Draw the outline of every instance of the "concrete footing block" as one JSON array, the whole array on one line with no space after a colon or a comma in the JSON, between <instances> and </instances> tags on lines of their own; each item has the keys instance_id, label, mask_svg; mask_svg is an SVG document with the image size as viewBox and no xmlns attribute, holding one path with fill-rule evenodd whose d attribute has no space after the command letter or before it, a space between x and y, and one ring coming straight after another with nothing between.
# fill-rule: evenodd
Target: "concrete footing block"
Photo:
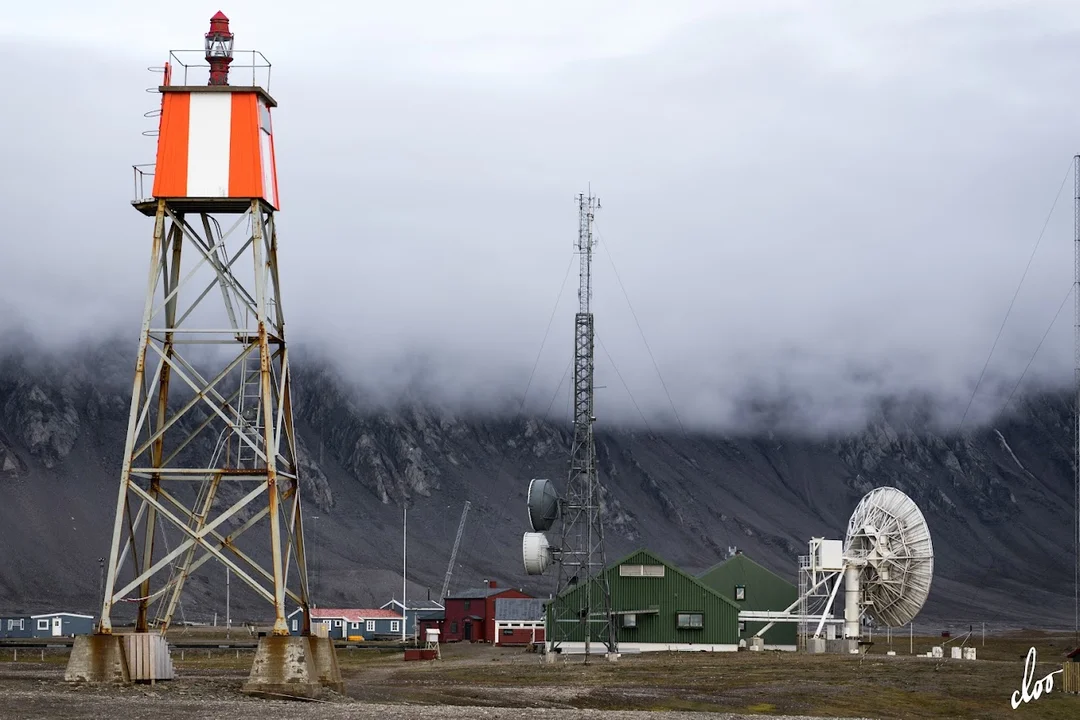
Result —
<instances>
[{"instance_id":1,"label":"concrete footing block","mask_svg":"<svg viewBox=\"0 0 1080 720\"><path fill-rule=\"evenodd\" d=\"M749 650L752 651L759 652L764 651L765 645L765 641L763 637L759 637L755 636L750 638L749 645Z\"/></svg>"},{"instance_id":2,"label":"concrete footing block","mask_svg":"<svg viewBox=\"0 0 1080 720\"><path fill-rule=\"evenodd\" d=\"M807 651L812 654L824 654L826 651L826 638L809 638L807 645Z\"/></svg>"},{"instance_id":3,"label":"concrete footing block","mask_svg":"<svg viewBox=\"0 0 1080 720\"><path fill-rule=\"evenodd\" d=\"M69 682L110 683L131 683L123 639L119 635L105 634L76 635L65 673L65 680Z\"/></svg>"},{"instance_id":4,"label":"concrete footing block","mask_svg":"<svg viewBox=\"0 0 1080 720\"><path fill-rule=\"evenodd\" d=\"M306 698L320 698L324 694L315 652L312 647L312 638L304 636L263 636L259 641L248 680L242 687L242 692L251 695L279 699L283 697ZM336 655L334 655L334 666L336 669ZM337 676L340 683L340 671Z\"/></svg>"},{"instance_id":5,"label":"concrete footing block","mask_svg":"<svg viewBox=\"0 0 1080 720\"><path fill-rule=\"evenodd\" d=\"M336 648L331 638L311 636L309 639L312 657L314 661L319 682L325 687L339 693L344 692L344 687L341 674L336 655Z\"/></svg>"}]
</instances>

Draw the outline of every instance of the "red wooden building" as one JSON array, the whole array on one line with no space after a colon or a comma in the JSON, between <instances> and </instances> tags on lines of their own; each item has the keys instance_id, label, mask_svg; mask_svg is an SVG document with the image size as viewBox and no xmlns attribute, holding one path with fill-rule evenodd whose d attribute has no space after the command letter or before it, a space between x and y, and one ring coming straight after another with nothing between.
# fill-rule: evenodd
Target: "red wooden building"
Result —
<instances>
[{"instance_id":1,"label":"red wooden building","mask_svg":"<svg viewBox=\"0 0 1080 720\"><path fill-rule=\"evenodd\" d=\"M444 600L445 612L441 638L442 642L470 641L475 642L492 642L495 637L495 601L499 598L528 598L533 597L518 589L510 588L498 588L495 581L485 581L484 586L453 593Z\"/></svg>"}]
</instances>

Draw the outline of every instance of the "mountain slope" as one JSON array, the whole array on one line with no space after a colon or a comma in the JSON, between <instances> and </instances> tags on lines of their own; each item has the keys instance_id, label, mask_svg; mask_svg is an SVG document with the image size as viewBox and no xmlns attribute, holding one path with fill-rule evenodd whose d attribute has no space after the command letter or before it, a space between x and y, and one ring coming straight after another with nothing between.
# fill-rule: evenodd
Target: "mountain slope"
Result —
<instances>
[{"instance_id":1,"label":"mountain slope","mask_svg":"<svg viewBox=\"0 0 1080 720\"><path fill-rule=\"evenodd\" d=\"M865 429L845 437L807 438L764 431L744 436L641 432L598 426L598 458L608 514L608 555L612 559L643 545L693 572L712 565L735 546L794 582L797 557L811 536L843 537L848 517L861 496L873 487L892 484L914 497L930 523L936 556L932 594L920 620L1072 625L1073 602L1071 406L1064 392L1026 398L1018 414L955 439L934 433L912 413L885 406ZM438 594L464 500L473 502L452 583L457 589L490 578L540 594L551 592L553 579L525 577L520 558L520 536L528 527L523 501L529 478L544 476L564 482L571 433L568 424L494 415L458 414L410 402L390 409L371 404L327 362L311 359L294 366L294 406L301 451L309 553L317 601L323 606L376 606L401 593L402 502L408 505L409 595ZM56 608L96 612L100 579L98 558L107 554L128 410L132 365L127 346L104 344L74 359L31 349L5 352L0 364L0 611L39 611ZM188 583L182 617L202 621L224 613L224 570L209 563ZM231 591L233 618L266 618L262 602L233 578Z\"/></svg>"}]
</instances>

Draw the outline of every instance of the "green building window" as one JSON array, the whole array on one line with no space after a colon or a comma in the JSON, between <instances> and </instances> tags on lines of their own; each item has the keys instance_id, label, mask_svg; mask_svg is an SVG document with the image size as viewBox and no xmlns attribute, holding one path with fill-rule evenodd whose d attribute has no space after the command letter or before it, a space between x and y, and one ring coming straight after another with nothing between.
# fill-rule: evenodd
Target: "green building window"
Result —
<instances>
[{"instance_id":1,"label":"green building window","mask_svg":"<svg viewBox=\"0 0 1080 720\"><path fill-rule=\"evenodd\" d=\"M745 632L746 628L746 626L745 621L739 621L739 630L740 634Z\"/></svg>"},{"instance_id":2,"label":"green building window","mask_svg":"<svg viewBox=\"0 0 1080 720\"><path fill-rule=\"evenodd\" d=\"M745 586L741 585L735 585L735 600L740 601L745 600Z\"/></svg>"},{"instance_id":3,"label":"green building window","mask_svg":"<svg viewBox=\"0 0 1080 720\"><path fill-rule=\"evenodd\" d=\"M703 626L703 614L699 613L679 613L677 623L678 628L683 629L701 629Z\"/></svg>"}]
</instances>

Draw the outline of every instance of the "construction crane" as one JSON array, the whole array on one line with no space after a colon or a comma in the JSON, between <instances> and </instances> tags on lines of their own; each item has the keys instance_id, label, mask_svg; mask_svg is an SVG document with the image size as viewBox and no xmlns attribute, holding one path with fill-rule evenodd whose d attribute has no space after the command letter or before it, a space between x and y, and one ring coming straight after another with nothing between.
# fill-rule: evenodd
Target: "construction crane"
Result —
<instances>
[{"instance_id":1,"label":"construction crane","mask_svg":"<svg viewBox=\"0 0 1080 720\"><path fill-rule=\"evenodd\" d=\"M441 593L439 597L440 602L443 602L447 596L454 565L462 536L467 514L471 506L471 502L466 500L463 510L451 554Z\"/></svg>"}]
</instances>

